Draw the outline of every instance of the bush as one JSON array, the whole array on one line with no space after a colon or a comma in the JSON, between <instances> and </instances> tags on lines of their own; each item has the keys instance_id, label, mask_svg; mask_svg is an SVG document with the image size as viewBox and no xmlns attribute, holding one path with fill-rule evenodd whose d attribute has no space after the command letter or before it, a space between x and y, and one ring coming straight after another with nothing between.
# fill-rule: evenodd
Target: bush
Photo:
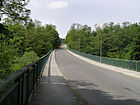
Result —
<instances>
[{"instance_id":1,"label":"bush","mask_svg":"<svg viewBox=\"0 0 140 105\"><path fill-rule=\"evenodd\" d=\"M32 63L38 60L39 58L35 52L33 51L29 51L31 52L25 52L23 56L19 58L18 56L14 61L14 63L11 67L12 70L15 71L19 70L24 67L27 66L27 65Z\"/></svg>"}]
</instances>

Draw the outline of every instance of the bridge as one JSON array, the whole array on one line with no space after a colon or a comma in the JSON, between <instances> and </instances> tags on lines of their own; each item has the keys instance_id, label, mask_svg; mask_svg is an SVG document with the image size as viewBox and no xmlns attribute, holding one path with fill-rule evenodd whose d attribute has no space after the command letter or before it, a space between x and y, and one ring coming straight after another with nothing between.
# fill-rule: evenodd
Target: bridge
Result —
<instances>
[{"instance_id":1,"label":"bridge","mask_svg":"<svg viewBox=\"0 0 140 105\"><path fill-rule=\"evenodd\" d=\"M66 50L64 46L62 48L51 51L39 60L36 62L9 76L8 79L0 81L0 105L140 105L140 83L139 85L140 77L140 72L133 71L104 64L97 62L81 56L69 50Z\"/></svg>"}]
</instances>

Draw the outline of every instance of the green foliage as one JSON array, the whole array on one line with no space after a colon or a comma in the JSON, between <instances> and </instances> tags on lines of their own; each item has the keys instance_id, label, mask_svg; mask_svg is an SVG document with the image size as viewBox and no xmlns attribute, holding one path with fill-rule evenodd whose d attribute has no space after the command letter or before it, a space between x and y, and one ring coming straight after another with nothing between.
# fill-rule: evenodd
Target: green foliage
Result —
<instances>
[{"instance_id":1,"label":"green foliage","mask_svg":"<svg viewBox=\"0 0 140 105\"><path fill-rule=\"evenodd\" d=\"M0 4L0 8L1 14L7 15L9 18L13 20L13 22L19 22L23 23L24 22L26 24L29 18L30 12L32 12L28 9L26 7L29 1L30 0L1 0Z\"/></svg>"},{"instance_id":2,"label":"green foliage","mask_svg":"<svg viewBox=\"0 0 140 105\"><path fill-rule=\"evenodd\" d=\"M25 54L21 57L16 57L15 61L14 59L14 64L11 65L11 70L15 71L19 70L25 66L27 66L27 65L32 63L38 60L39 58L35 52L33 51L29 51L31 52L25 52Z\"/></svg>"},{"instance_id":3,"label":"green foliage","mask_svg":"<svg viewBox=\"0 0 140 105\"><path fill-rule=\"evenodd\" d=\"M59 35L54 26L52 25L41 26L35 21L34 25L35 25L34 29L33 27L27 29L29 30L26 32L30 34L26 34L25 37L24 43L25 51L30 51L32 50L36 52L39 57L40 57L47 53L52 47L55 48L59 46L60 44L59 39L60 41L59 36Z\"/></svg>"},{"instance_id":4,"label":"green foliage","mask_svg":"<svg viewBox=\"0 0 140 105\"><path fill-rule=\"evenodd\" d=\"M0 23L0 78L5 78L5 77L13 72L18 70L28 64L37 60L39 56L40 57L47 53L51 48L56 48L60 45L60 41L58 31L57 33L56 28L54 25L50 25L42 26L40 21L36 20L34 21L29 17L30 13L30 10L26 8L30 0L1 0L0 3L0 13L5 15L9 17L3 20L5 21L2 23ZM1 15L0 15L0 22L2 17Z\"/></svg>"},{"instance_id":5,"label":"green foliage","mask_svg":"<svg viewBox=\"0 0 140 105\"><path fill-rule=\"evenodd\" d=\"M100 26L96 24L95 26L95 30L91 30L91 27L89 27L86 25L83 26L79 24L73 24L66 37L67 46L75 50L78 50L82 52L100 56L101 36L102 38L102 56L107 57L114 58L129 59L136 60L140 60L140 23L136 23L132 24L128 22L124 22L122 25L118 24L114 24L113 22L108 23L110 24L106 23L101 27Z\"/></svg>"},{"instance_id":6,"label":"green foliage","mask_svg":"<svg viewBox=\"0 0 140 105\"><path fill-rule=\"evenodd\" d=\"M0 78L3 78L9 74L13 73L11 72L13 71L8 68L10 68L12 59L14 59L14 55L17 53L13 50L12 51L13 47L10 45L8 45L8 43L4 41L3 43L0 39ZM1 36L1 37L5 35L0 34Z\"/></svg>"},{"instance_id":7,"label":"green foliage","mask_svg":"<svg viewBox=\"0 0 140 105\"><path fill-rule=\"evenodd\" d=\"M6 18L2 25L8 30L6 33L4 33L0 34L0 65L1 63L0 70L0 78L3 78L12 73L18 70L28 64L34 61L39 57L41 57L47 53L51 48L55 48L59 46L60 45L60 41L58 32L56 30L55 26L51 25L41 26L41 22L37 21L34 21L30 20L30 21L26 26L17 22L14 22L13 24L13 20L8 18ZM31 57L31 58L29 57L30 55ZM26 53L27 52L29 53Z\"/></svg>"}]
</instances>

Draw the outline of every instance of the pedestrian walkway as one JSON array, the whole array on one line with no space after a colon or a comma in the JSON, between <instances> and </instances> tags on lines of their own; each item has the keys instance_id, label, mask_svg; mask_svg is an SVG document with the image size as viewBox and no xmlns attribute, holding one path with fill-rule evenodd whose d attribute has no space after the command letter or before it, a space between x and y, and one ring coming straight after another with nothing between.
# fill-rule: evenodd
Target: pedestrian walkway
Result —
<instances>
[{"instance_id":1,"label":"pedestrian walkway","mask_svg":"<svg viewBox=\"0 0 140 105\"><path fill-rule=\"evenodd\" d=\"M76 98L73 94L71 90L67 84L61 73L58 68L55 60L55 51L53 51L49 59L50 63L49 62L47 63L44 71L43 76L40 81L40 82L35 91L34 95L33 95L29 104L30 105L79 105L79 104L76 99Z\"/></svg>"}]
</instances>

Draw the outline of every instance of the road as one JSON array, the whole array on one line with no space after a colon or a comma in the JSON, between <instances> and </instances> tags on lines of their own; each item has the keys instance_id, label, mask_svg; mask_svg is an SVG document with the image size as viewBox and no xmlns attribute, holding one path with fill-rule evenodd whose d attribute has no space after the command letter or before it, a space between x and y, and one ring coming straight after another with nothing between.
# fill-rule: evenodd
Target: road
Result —
<instances>
[{"instance_id":1,"label":"road","mask_svg":"<svg viewBox=\"0 0 140 105\"><path fill-rule=\"evenodd\" d=\"M126 75L116 72L99 67L88 63L84 61L83 61L67 52L65 49L60 49L56 50L56 61L58 66L65 78L66 79L74 86L76 91L81 94L82 97L91 105L140 105L140 79L134 78L135 77L130 77Z\"/></svg>"},{"instance_id":2,"label":"road","mask_svg":"<svg viewBox=\"0 0 140 105\"><path fill-rule=\"evenodd\" d=\"M62 74L57 66L56 62L55 61L55 55L54 51L53 51L48 60L49 62L48 61L44 70L42 78L41 78L39 83L36 88L34 94L31 99L29 105L80 105L76 99L76 97L73 93L69 87Z\"/></svg>"}]
</instances>

